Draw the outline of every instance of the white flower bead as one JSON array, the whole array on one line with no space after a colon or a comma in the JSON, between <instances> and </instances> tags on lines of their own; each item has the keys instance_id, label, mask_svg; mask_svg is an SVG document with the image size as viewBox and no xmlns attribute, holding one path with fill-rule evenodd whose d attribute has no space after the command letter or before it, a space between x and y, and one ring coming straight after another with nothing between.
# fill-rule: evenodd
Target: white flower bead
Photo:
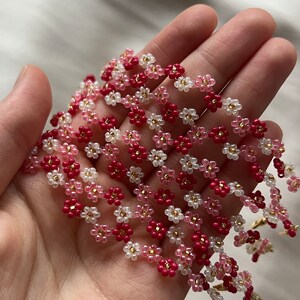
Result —
<instances>
[{"instance_id":1,"label":"white flower bead","mask_svg":"<svg viewBox=\"0 0 300 300\"><path fill-rule=\"evenodd\" d=\"M116 106L116 104L121 102L122 100L121 94L118 92L111 92L107 95L106 95L104 99L107 105Z\"/></svg>"},{"instance_id":2,"label":"white flower bead","mask_svg":"<svg viewBox=\"0 0 300 300\"><path fill-rule=\"evenodd\" d=\"M48 181L51 186L53 186L53 188L58 188L56 187L60 186L64 185L65 181L64 179L64 175L57 170L53 170L52 172L48 172L47 175Z\"/></svg>"},{"instance_id":3,"label":"white flower bead","mask_svg":"<svg viewBox=\"0 0 300 300\"><path fill-rule=\"evenodd\" d=\"M210 244L210 248L212 248L214 252L222 253L224 250L224 246L223 248L224 244L223 239L220 237L216 237L212 236L209 238Z\"/></svg>"},{"instance_id":4,"label":"white flower bead","mask_svg":"<svg viewBox=\"0 0 300 300\"><path fill-rule=\"evenodd\" d=\"M264 178L263 182L264 181L268 187L273 188L276 186L276 180L273 174L265 172Z\"/></svg>"},{"instance_id":5,"label":"white flower bead","mask_svg":"<svg viewBox=\"0 0 300 300\"><path fill-rule=\"evenodd\" d=\"M148 160L151 161L154 167L159 167L163 166L165 161L167 158L167 154L165 154L165 152L161 150L152 149L148 156Z\"/></svg>"},{"instance_id":6,"label":"white flower bead","mask_svg":"<svg viewBox=\"0 0 300 300\"><path fill-rule=\"evenodd\" d=\"M51 137L48 138L43 140L43 150L49 154L52 154L53 152L58 150L59 148L59 141L56 139L54 139Z\"/></svg>"},{"instance_id":7,"label":"white flower bead","mask_svg":"<svg viewBox=\"0 0 300 300\"><path fill-rule=\"evenodd\" d=\"M284 164L284 176L287 178L292 176L295 175L295 165L292 163L288 163Z\"/></svg>"},{"instance_id":8,"label":"white flower bead","mask_svg":"<svg viewBox=\"0 0 300 300\"><path fill-rule=\"evenodd\" d=\"M227 98L222 100L222 107L226 112L227 115L230 115L237 116L239 112L242 108L242 105L240 104L238 99L235 99Z\"/></svg>"},{"instance_id":9,"label":"white flower bead","mask_svg":"<svg viewBox=\"0 0 300 300\"><path fill-rule=\"evenodd\" d=\"M194 171L195 170L199 169L199 164L197 162L197 158L191 156L187 154L182 159L181 157L180 162L182 166L182 171L189 173L187 174L192 174Z\"/></svg>"},{"instance_id":10,"label":"white flower bead","mask_svg":"<svg viewBox=\"0 0 300 300\"><path fill-rule=\"evenodd\" d=\"M227 158L233 160L237 161L239 158L240 151L237 146L236 144L225 143L222 150L222 153L227 155Z\"/></svg>"},{"instance_id":11,"label":"white flower bead","mask_svg":"<svg viewBox=\"0 0 300 300\"><path fill-rule=\"evenodd\" d=\"M144 87L140 87L140 88L135 94L135 95L140 103L148 104L150 100L151 96L151 93L149 88Z\"/></svg>"},{"instance_id":12,"label":"white flower bead","mask_svg":"<svg viewBox=\"0 0 300 300\"><path fill-rule=\"evenodd\" d=\"M178 224L182 219L183 221L184 216L181 209L179 208L175 208L174 206L170 206L165 210L165 214L168 218L168 220L176 224Z\"/></svg>"},{"instance_id":13,"label":"white flower bead","mask_svg":"<svg viewBox=\"0 0 300 300\"><path fill-rule=\"evenodd\" d=\"M123 248L124 253L125 251L125 257L128 259L132 259L130 260L136 261L138 256L141 255L142 251L141 252L141 247L139 243L134 243L131 241L129 241Z\"/></svg>"},{"instance_id":14,"label":"white flower bead","mask_svg":"<svg viewBox=\"0 0 300 300\"><path fill-rule=\"evenodd\" d=\"M194 85L194 84L190 77L185 77L181 76L175 81L174 86L180 91L188 92Z\"/></svg>"},{"instance_id":15,"label":"white flower bead","mask_svg":"<svg viewBox=\"0 0 300 300\"><path fill-rule=\"evenodd\" d=\"M244 225L246 221L245 220L242 216L243 215L237 214L239 215L231 216L230 220L233 227L236 232L239 232L244 230Z\"/></svg>"},{"instance_id":16,"label":"white flower bead","mask_svg":"<svg viewBox=\"0 0 300 300\"><path fill-rule=\"evenodd\" d=\"M97 223L97 219L100 217L100 213L96 207L90 207L86 206L81 213L80 216L83 219L85 219L86 223L90 223L95 224Z\"/></svg>"},{"instance_id":17,"label":"white flower bead","mask_svg":"<svg viewBox=\"0 0 300 300\"><path fill-rule=\"evenodd\" d=\"M182 243L182 239L186 236L180 227L176 227L172 225L171 227L170 225L168 232L167 230L166 236L170 239L170 243L173 244L180 245Z\"/></svg>"},{"instance_id":18,"label":"white flower bead","mask_svg":"<svg viewBox=\"0 0 300 300\"><path fill-rule=\"evenodd\" d=\"M90 158L97 159L102 152L102 150L99 143L97 143L89 142L87 146L86 146L84 150L85 150L86 153L88 158Z\"/></svg>"},{"instance_id":19,"label":"white flower bead","mask_svg":"<svg viewBox=\"0 0 300 300\"><path fill-rule=\"evenodd\" d=\"M131 207L126 207L120 206L114 211L114 215L117 217L116 220L119 223L128 223L130 218L134 217L133 216L133 213L130 208Z\"/></svg>"},{"instance_id":20,"label":"white flower bead","mask_svg":"<svg viewBox=\"0 0 300 300\"><path fill-rule=\"evenodd\" d=\"M179 114L179 116L182 120L183 124L192 126L196 123L194 122L199 119L199 115L197 113L195 109L191 108L183 108L183 109Z\"/></svg>"},{"instance_id":21,"label":"white flower bead","mask_svg":"<svg viewBox=\"0 0 300 300\"><path fill-rule=\"evenodd\" d=\"M58 119L58 124L60 127L64 127L63 126L71 124L72 120L72 117L70 113L66 112L64 112Z\"/></svg>"},{"instance_id":22,"label":"white flower bead","mask_svg":"<svg viewBox=\"0 0 300 300\"><path fill-rule=\"evenodd\" d=\"M79 109L84 112L91 110L93 110L95 108L95 104L93 100L92 99L88 99L87 98L83 99L83 100L79 102Z\"/></svg>"},{"instance_id":23,"label":"white flower bead","mask_svg":"<svg viewBox=\"0 0 300 300\"><path fill-rule=\"evenodd\" d=\"M84 168L83 172L82 170L80 174L80 175L84 182L94 182L95 180L98 176L98 174L95 168L91 167L93 168Z\"/></svg>"},{"instance_id":24,"label":"white flower bead","mask_svg":"<svg viewBox=\"0 0 300 300\"><path fill-rule=\"evenodd\" d=\"M271 155L272 153L272 146L273 148L272 140L267 138L263 138L259 140L259 142L258 146L261 150L263 154L267 155Z\"/></svg>"},{"instance_id":25,"label":"white flower bead","mask_svg":"<svg viewBox=\"0 0 300 300\"><path fill-rule=\"evenodd\" d=\"M129 178L129 181L132 183L139 184L141 183L141 179L144 177L144 173L143 173L141 168L139 167L131 166L127 172L126 174Z\"/></svg>"}]
</instances>

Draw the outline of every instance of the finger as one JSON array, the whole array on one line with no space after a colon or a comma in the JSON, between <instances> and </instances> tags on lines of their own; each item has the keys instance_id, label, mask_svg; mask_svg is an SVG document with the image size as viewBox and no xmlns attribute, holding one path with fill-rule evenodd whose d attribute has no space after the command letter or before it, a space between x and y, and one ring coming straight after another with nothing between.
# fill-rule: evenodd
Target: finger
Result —
<instances>
[{"instance_id":1,"label":"finger","mask_svg":"<svg viewBox=\"0 0 300 300\"><path fill-rule=\"evenodd\" d=\"M256 180L252 177L248 161L247 163L243 158L238 161L227 160L223 165L219 176L217 177L228 183L233 182L237 182L241 185L245 195L254 190L257 184ZM234 215L238 214L243 205L239 197L229 194L224 198L216 196L212 190L207 185L201 190L194 190L200 193L203 200L209 196L220 201L221 207L219 215L229 218ZM201 226L201 232L209 236L218 236L219 234L212 227L213 219L212 215L207 212L206 208L202 205L197 209L193 209L188 206L188 210L197 215L202 219L203 223ZM266 170L272 159L272 155L267 156L260 151L258 151L256 157L263 171ZM272 138L280 140L282 139L282 132L279 126L273 122L268 122L269 133ZM193 233L193 231L186 222L181 221L177 226L181 228L187 239L189 239ZM257 139L250 137L246 137L240 143L257 149ZM174 253L174 245L170 245L169 241L165 240L163 244L163 249L168 253ZM223 239L225 236L220 235Z\"/></svg>"},{"instance_id":2,"label":"finger","mask_svg":"<svg viewBox=\"0 0 300 300\"><path fill-rule=\"evenodd\" d=\"M185 68L188 75L194 78L199 74L206 74L208 71L218 82L216 89L220 91L232 78L250 59L254 54L271 36L274 29L274 23L272 18L266 13L260 10L247 10L232 19L221 29L206 41L197 49L186 58L182 63ZM180 109L187 107L191 107L195 108L200 116L205 107L203 101L199 101L202 96L199 91L194 90L188 93L178 92L173 86L173 81L167 80L162 84L169 88L170 98ZM167 121L163 128L165 132L169 132L174 136L180 135L185 133L186 127L181 124L170 124ZM139 130L142 136L148 137L154 134L146 125ZM128 117L121 126L121 131L124 132L128 129L136 128L130 124ZM147 149L151 149L155 147L152 139L147 138L143 140L143 144ZM143 170L146 178L154 170L150 163L144 165ZM127 168L133 163L128 155L123 159ZM120 145L121 153L126 153L128 149L126 145ZM160 107L150 107L150 110L160 114ZM99 160L98 168L102 167L103 160Z\"/></svg>"},{"instance_id":3,"label":"finger","mask_svg":"<svg viewBox=\"0 0 300 300\"><path fill-rule=\"evenodd\" d=\"M228 86L224 92L224 98L234 95L234 98L239 98L243 108L240 114L244 117L250 117L251 122L255 118L259 117L270 102L294 66L296 57L294 47L287 41L279 38L275 38L268 41L248 63L236 76ZM218 145L214 145L217 151L211 151L212 141L207 141L202 145L195 144L189 153L197 158L199 163L205 158L211 161L216 161L219 168L225 163L226 157L222 152L222 146ZM214 126L219 126L224 124L226 128L230 129L233 118L225 114L223 108L215 113L207 112L199 121L197 125L207 128L208 130ZM183 155L174 151L168 155L167 167L176 169L179 173L178 162ZM207 184L207 180L201 177L197 177L197 183L194 187L195 190L201 191ZM175 194L178 195L175 205L183 208L185 204L180 201L185 192L176 187ZM229 138L230 143L240 144L242 138L237 135L232 134ZM153 174L150 186L154 186L159 184L159 178Z\"/></svg>"},{"instance_id":4,"label":"finger","mask_svg":"<svg viewBox=\"0 0 300 300\"><path fill-rule=\"evenodd\" d=\"M140 51L137 55L139 57L146 53L152 52L156 59L156 63L165 66L175 62L180 62L212 34L217 22L217 17L215 11L211 8L205 5L196 5L189 8L182 13L169 24ZM102 117L113 115L117 121L116 127L119 127L129 111L121 105L114 107L106 105L102 98L97 102L96 111L100 120ZM94 136L97 136L97 141L101 143L104 142L103 131L99 134L99 126L94 126L93 129L95 131ZM80 117L75 117L73 125L76 129L82 125L81 115ZM149 83L153 88L161 82L161 80L156 80ZM126 89L123 93L124 97L128 92Z\"/></svg>"},{"instance_id":5,"label":"finger","mask_svg":"<svg viewBox=\"0 0 300 300\"><path fill-rule=\"evenodd\" d=\"M25 68L19 78L13 90L0 105L1 112L0 127L1 138L0 139L0 172L1 176L0 185L0 196L15 175L21 166L26 156L36 143L42 131L51 108L51 89L47 78L41 70L34 66L28 64Z\"/></svg>"}]
</instances>

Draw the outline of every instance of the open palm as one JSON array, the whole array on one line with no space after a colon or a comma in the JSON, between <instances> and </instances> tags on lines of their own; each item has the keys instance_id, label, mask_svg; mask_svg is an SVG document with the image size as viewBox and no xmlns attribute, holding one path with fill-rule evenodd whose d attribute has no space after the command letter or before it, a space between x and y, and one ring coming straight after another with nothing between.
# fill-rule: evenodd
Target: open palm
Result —
<instances>
[{"instance_id":1,"label":"open palm","mask_svg":"<svg viewBox=\"0 0 300 300\"><path fill-rule=\"evenodd\" d=\"M96 243L89 233L90 227L79 219L67 219L61 211L65 196L62 190L50 188L46 181L45 174L39 173L32 176L26 176L17 172L29 150L33 147L41 132L50 109L51 94L48 82L44 74L37 67L29 66L18 81L10 95L0 104L2 115L0 122L0 229L0 299L183 299L187 292L186 277L178 276L172 279L162 277L151 264L144 261L132 262L124 258L123 248L124 244L111 241L105 244ZM152 53L160 65L164 66L178 61L185 67L187 75L193 78L199 74L209 74L217 80L215 91L221 91L224 96L238 98L243 106L243 113L251 119L261 115L293 68L295 61L295 50L288 41L278 38L272 38L275 25L271 17L264 11L252 9L240 13L212 35L217 19L212 9L206 6L200 5L190 8L181 14L146 46L142 53ZM229 181L238 178L244 189L250 192L256 186L247 179L247 173L238 172L243 166L242 162L228 163L220 152L212 153L210 144L201 146L201 155L217 161L221 169L221 177ZM126 118L125 111L114 109L98 102L97 109L100 117L113 113L117 118L122 132L131 126ZM200 115L205 109L202 103L192 94L178 96L175 92L171 98L180 108L194 106ZM219 119L221 125L229 122L222 111L215 114L204 113L198 121L198 124L209 128L215 124L215 118ZM95 164L101 185L107 187L111 186L111 179L106 174L106 160L99 159ZM145 163L143 167L147 179L145 183L153 187L159 184L154 168ZM134 229L138 234L138 241L145 244L152 243L148 233L137 224ZM98 206L104 222L110 222L112 208L100 202ZM229 201L224 207L224 213L229 215L239 212L240 206ZM178 161L177 153L173 152L168 154L167 166L175 168ZM280 129L274 123L268 123L269 131L273 137L281 138ZM124 181L121 185L129 203L132 196L132 187ZM207 182L199 178L196 188L203 194L207 193ZM79 154L79 160L82 166L92 167L84 152ZM184 134L184 128L177 128L168 127L169 132L176 134ZM237 136L235 143L254 143L250 137L242 141ZM168 254L168 243L163 240L161 243L164 253ZM176 190L177 200L184 195L181 190ZM266 168L270 158L261 157ZM142 128L142 134L147 137L147 129ZM179 200L175 207L185 207ZM130 167L130 161L125 161L125 166ZM170 82L166 80L163 85L168 86Z\"/></svg>"}]
</instances>

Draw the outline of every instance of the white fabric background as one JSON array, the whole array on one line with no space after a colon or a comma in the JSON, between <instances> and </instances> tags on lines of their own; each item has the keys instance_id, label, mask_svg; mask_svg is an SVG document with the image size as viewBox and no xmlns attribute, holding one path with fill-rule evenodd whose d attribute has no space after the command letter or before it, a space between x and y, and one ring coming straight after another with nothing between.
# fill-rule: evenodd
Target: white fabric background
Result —
<instances>
[{"instance_id":1,"label":"white fabric background","mask_svg":"<svg viewBox=\"0 0 300 300\"><path fill-rule=\"evenodd\" d=\"M22 66L30 62L41 67L49 77L52 86L54 102L53 112L64 109L69 97L77 87L79 82L86 73L96 73L104 63L127 47L133 48L137 51L165 25L171 21L176 15L189 6L196 3L206 3L216 8L220 18L220 25L240 10L249 7L263 7L272 13L278 24L276 35L285 37L294 43L299 51L300 44L299 0L268 0L264 1L254 0L239 0L183 1L161 0L144 1L134 0L88 0L84 1L68 0L1 0L0 7L0 100L9 92ZM248 269L253 273L256 290L268 300L299 300L300 289L299 282L300 258L299 254L300 238L290 239L278 236L275 231L268 230L275 247L275 253L262 257L257 265L251 263L250 258L228 245L231 253L235 252L242 269ZM300 67L299 62L292 74L277 95L274 102L264 115L265 119L273 119L281 125L285 134L284 139L287 146L286 160L295 162L300 172L299 116L300 118L299 101L300 87L299 83ZM299 195L285 193L285 202L290 210L292 219L300 223L300 208ZM186 299L208 299L207 295L189 293ZM224 299L241 299L228 293ZM253 220L253 216L245 212L249 221Z\"/></svg>"}]
</instances>

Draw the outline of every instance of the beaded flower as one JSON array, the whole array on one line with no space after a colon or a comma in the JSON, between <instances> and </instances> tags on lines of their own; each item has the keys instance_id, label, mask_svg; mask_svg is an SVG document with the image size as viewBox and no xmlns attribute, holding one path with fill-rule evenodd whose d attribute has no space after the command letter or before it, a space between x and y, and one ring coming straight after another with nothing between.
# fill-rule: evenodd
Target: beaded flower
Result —
<instances>
[{"instance_id":1,"label":"beaded flower","mask_svg":"<svg viewBox=\"0 0 300 300\"><path fill-rule=\"evenodd\" d=\"M95 76L88 75L71 98L68 108L65 112L59 112L50 119L53 129L44 132L24 162L23 171L32 175L40 171L46 173L46 182L63 195L62 215L85 222L86 232L98 242L105 243L111 241L120 242L126 258L133 261L144 260L156 266L157 271L164 277L185 276L187 284L195 292L205 291L214 300L223 300L221 292L225 290L232 293L242 292L246 300L258 297L254 290L250 273L239 269L238 262L227 254L223 239L233 230L235 234L232 243L237 247L244 246L254 262L261 256L273 251L271 242L259 234L257 227L266 224L271 228L283 227L285 234L295 237L298 227L290 219L275 179L284 177L289 192L297 192L300 188L300 177L295 174L295 166L281 160L286 148L281 141L270 136L266 121L244 117L241 102L237 99L223 96L213 89L217 82L210 74L198 75L194 79L186 75L183 65L176 63L164 67L158 64L154 56L148 52L137 57L131 49L126 49L119 57L111 60L99 74L103 84L98 83ZM227 204L235 201L263 216L248 230L245 218L240 214L230 215ZM250 191L246 189L247 185L239 177L240 172L247 174L247 180L263 184L270 190L269 195L263 195L260 190ZM175 100L191 90L197 95L205 111L198 110L196 100L193 107ZM226 164L236 165L241 159L245 168L231 173L230 178L223 176L221 171ZM274 156L273 165L275 172L265 172L260 161L261 155ZM203 115L216 113L223 114L224 118L212 118L209 129L201 120ZM165 79L169 83L153 88L153 82ZM124 123L120 119L120 112L124 112ZM110 224L102 224L102 219L109 220ZM82 153L87 159L86 164L81 158ZM143 233L148 239L139 239ZM210 145L209 151L202 145ZM222 160L215 158L217 153Z\"/></svg>"}]
</instances>

